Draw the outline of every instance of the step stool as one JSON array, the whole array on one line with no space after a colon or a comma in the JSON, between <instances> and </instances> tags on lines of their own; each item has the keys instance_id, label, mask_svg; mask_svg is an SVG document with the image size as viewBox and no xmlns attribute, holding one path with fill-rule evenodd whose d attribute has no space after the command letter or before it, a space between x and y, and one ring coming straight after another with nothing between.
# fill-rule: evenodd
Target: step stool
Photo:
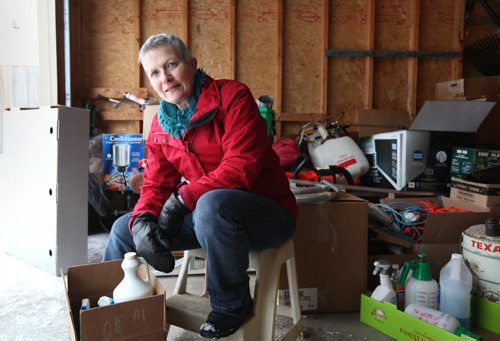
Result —
<instances>
[{"instance_id":1,"label":"step stool","mask_svg":"<svg viewBox=\"0 0 500 341\"><path fill-rule=\"evenodd\" d=\"M226 340L269 341L274 339L275 318L277 314L293 319L293 325L281 340L294 340L303 334L303 323L300 312L294 248L291 238L279 247L257 252L250 252L249 259L250 267L256 271L255 287L253 295L254 307L254 313L240 328L236 333L226 338ZM198 333L200 327L206 320L211 310L207 288L207 279L205 275L204 290L201 295L186 292L189 264L193 257L207 258L202 249L184 251L184 260L172 295L166 299L166 323L173 325ZM277 306L277 295L281 266L286 262L287 280L288 278L291 306L281 305ZM207 265L205 261L205 274Z\"/></svg>"}]
</instances>

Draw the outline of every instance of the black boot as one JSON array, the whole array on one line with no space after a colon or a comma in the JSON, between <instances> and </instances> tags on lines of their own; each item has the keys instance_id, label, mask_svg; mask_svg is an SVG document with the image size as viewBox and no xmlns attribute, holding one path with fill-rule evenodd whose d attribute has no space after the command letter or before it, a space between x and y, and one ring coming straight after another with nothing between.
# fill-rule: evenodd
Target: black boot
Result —
<instances>
[{"instance_id":1,"label":"black boot","mask_svg":"<svg viewBox=\"0 0 500 341\"><path fill-rule=\"evenodd\" d=\"M200 326L200 335L205 338L216 339L226 337L235 333L239 329L241 325L253 312L253 303L251 299L248 304L235 311L223 312L211 311L206 322Z\"/></svg>"}]
</instances>

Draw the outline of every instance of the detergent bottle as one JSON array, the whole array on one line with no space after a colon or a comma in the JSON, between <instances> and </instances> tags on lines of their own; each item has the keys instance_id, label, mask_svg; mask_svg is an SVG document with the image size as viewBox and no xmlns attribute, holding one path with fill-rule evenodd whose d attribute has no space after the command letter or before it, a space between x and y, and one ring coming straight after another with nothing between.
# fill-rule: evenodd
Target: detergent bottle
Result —
<instances>
[{"instance_id":1,"label":"detergent bottle","mask_svg":"<svg viewBox=\"0 0 500 341\"><path fill-rule=\"evenodd\" d=\"M391 279L389 274L389 270L393 266L387 261L382 259L374 262L375 267L372 273L374 275L380 272L380 283L372 293L371 298L380 301L387 301L396 304L396 293L393 287Z\"/></svg>"},{"instance_id":2,"label":"detergent bottle","mask_svg":"<svg viewBox=\"0 0 500 341\"><path fill-rule=\"evenodd\" d=\"M440 271L439 283L440 287L439 306L439 310L449 314L457 318L461 325L466 328L470 328L470 312L472 285L473 280L471 271L467 266L462 255L463 254L453 253L450 260Z\"/></svg>"},{"instance_id":3,"label":"detergent bottle","mask_svg":"<svg viewBox=\"0 0 500 341\"><path fill-rule=\"evenodd\" d=\"M144 258L140 257L139 258L135 252L129 252L124 255L124 259L121 265L124 272L124 278L113 291L113 297L114 303L118 303L135 299L151 296L153 292L151 284L149 267ZM144 279L140 277L138 270L141 263L145 265L146 269L146 278Z\"/></svg>"},{"instance_id":4,"label":"detergent bottle","mask_svg":"<svg viewBox=\"0 0 500 341\"><path fill-rule=\"evenodd\" d=\"M432 277L430 267L430 263L425 261L426 253L422 253L418 255L419 259L404 264L400 278L400 284L405 283L410 269L413 270L412 275L406 284L405 289L405 309L409 305L413 303L429 307L434 309L438 309L438 299L439 289L438 284Z\"/></svg>"}]
</instances>

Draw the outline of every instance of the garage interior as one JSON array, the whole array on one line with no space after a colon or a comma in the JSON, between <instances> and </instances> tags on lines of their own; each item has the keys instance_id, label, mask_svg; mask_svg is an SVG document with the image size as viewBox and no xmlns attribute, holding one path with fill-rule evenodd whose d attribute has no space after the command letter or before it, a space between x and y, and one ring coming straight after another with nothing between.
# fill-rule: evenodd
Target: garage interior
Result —
<instances>
[{"instance_id":1,"label":"garage interior","mask_svg":"<svg viewBox=\"0 0 500 341\"><path fill-rule=\"evenodd\" d=\"M272 98L272 118L265 117L273 144L293 140L297 145L307 123L336 128L359 144L362 138L400 130L447 130L454 142L472 141L465 147L499 151L500 91L500 0L353 0L254 0L242 1L220 0L22 0L14 5L0 4L7 53L0 60L0 165L0 236L0 258L6 267L1 286L0 340L66 340L75 336L67 304L67 267L100 263L107 236L115 219L132 209L139 198L140 183L113 189L106 177L103 144L107 135L146 134L160 101L137 60L137 53L147 37L160 32L173 32L181 37L198 61L198 65L214 78L235 79L247 84L256 99ZM401 189L361 177L339 182L334 194L322 187L332 199L322 204L299 203L298 231L294 237L299 289L314 288L311 308L302 311L305 340L373 340L412 339L408 334L395 337L360 320L362 296L378 287L378 275L373 275L374 262L382 258L400 266L424 252L433 266L432 273L435 280L452 253L461 253L461 236L467 227L500 215L500 208L492 204L472 206L462 201L450 201L451 176L447 168L446 181L412 189L406 182ZM403 201L414 203L416 198L431 201L442 208L459 207L468 212L464 219L449 211L427 223L427 232L417 242L400 239L370 227L370 205ZM476 322L471 329L484 340L498 340L500 330ZM179 267L170 275L154 272L166 291L166 298L173 293ZM197 334L171 326L166 340L204 339ZM492 199L498 198L498 167L489 174L487 186ZM289 321L280 317L275 324L275 338L281 339ZM192 275L195 290L203 284L203 266L197 267ZM488 305L488 320L500 322L500 309ZM303 181L321 183L321 174L304 173ZM453 135L463 113L465 135ZM284 289L285 277L282 272L279 289ZM18 136L31 136L31 142L22 141ZM448 223L454 237L446 236ZM181 265L182 252L175 255Z\"/></svg>"}]
</instances>

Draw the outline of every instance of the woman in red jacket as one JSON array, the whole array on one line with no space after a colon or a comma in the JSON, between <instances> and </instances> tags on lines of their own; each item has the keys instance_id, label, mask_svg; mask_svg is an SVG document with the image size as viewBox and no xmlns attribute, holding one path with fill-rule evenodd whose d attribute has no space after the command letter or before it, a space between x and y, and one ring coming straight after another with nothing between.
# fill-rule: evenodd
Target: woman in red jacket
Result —
<instances>
[{"instance_id":1,"label":"woman in red jacket","mask_svg":"<svg viewBox=\"0 0 500 341\"><path fill-rule=\"evenodd\" d=\"M197 62L183 42L175 34L160 34L149 37L140 50L139 59L152 86L161 99L159 112L155 115L146 144L148 161L144 173L144 184L133 212L118 219L113 225L103 259L107 260L123 258L124 253L134 250L159 271L171 272L175 263L170 251L202 247L208 258L208 289L212 310L206 322L199 329L203 337L218 338L233 334L252 311L252 303L247 272L249 250L261 250L278 246L291 237L295 229L297 206L283 170L266 134L266 121L261 116L250 90L242 83L232 80L214 80L197 67Z\"/></svg>"}]
</instances>

